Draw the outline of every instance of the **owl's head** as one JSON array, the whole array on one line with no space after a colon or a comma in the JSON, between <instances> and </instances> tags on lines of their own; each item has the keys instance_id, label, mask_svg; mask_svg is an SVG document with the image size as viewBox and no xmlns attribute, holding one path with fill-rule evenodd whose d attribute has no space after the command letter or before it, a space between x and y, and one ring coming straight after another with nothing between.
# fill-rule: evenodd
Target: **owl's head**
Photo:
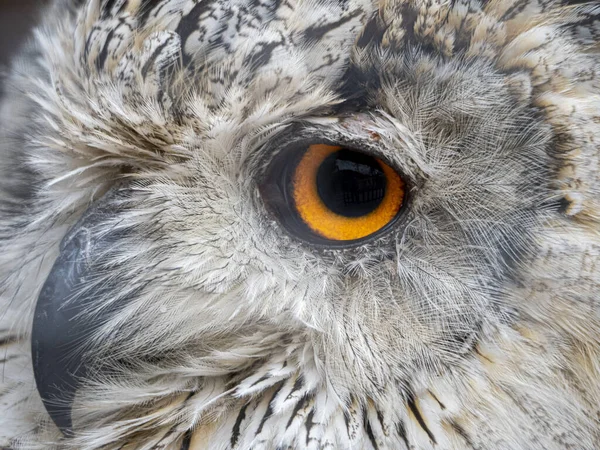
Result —
<instances>
[{"instance_id":1,"label":"owl's head","mask_svg":"<svg viewBox=\"0 0 600 450\"><path fill-rule=\"evenodd\" d=\"M11 137L2 143L3 185L3 285L8 296L30 314L32 369L43 404L64 436L58 444L87 448L298 449L561 448L573 441L590 450L598 437L598 308L592 293L600 282L596 270L582 268L583 260L598 261L598 156L600 99L597 6L567 6L557 1L292 1L56 1L28 56L28 72L16 69L11 81L18 87L3 111ZM43 439L57 440L48 424Z\"/></svg>"}]
</instances>

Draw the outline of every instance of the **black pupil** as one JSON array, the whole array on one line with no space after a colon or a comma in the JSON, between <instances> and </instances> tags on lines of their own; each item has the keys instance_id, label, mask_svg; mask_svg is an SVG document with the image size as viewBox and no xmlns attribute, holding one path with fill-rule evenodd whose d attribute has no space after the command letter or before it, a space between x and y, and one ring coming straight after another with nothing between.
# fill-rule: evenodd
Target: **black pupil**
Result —
<instances>
[{"instance_id":1,"label":"black pupil","mask_svg":"<svg viewBox=\"0 0 600 450\"><path fill-rule=\"evenodd\" d=\"M333 212L346 217L358 217L368 214L377 208L385 196L386 184L386 178L381 166L375 158L362 153L346 149L342 149L328 156L319 167L317 175L317 188L319 195L326 206Z\"/></svg>"}]
</instances>

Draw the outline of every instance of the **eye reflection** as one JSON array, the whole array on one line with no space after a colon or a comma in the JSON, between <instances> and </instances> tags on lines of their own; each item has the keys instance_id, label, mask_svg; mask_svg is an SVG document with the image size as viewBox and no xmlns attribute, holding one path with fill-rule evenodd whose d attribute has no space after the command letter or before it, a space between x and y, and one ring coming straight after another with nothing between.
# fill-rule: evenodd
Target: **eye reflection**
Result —
<instances>
[{"instance_id":1,"label":"eye reflection","mask_svg":"<svg viewBox=\"0 0 600 450\"><path fill-rule=\"evenodd\" d=\"M283 152L274 165L270 173L279 179L278 195L268 192L264 196L278 212L282 223L293 233L304 239L310 239L310 235L321 243L330 243L360 240L382 229L397 216L403 204L405 196L405 184L397 172L378 158L357 150L341 146L322 144L313 144L291 156Z\"/></svg>"},{"instance_id":2,"label":"eye reflection","mask_svg":"<svg viewBox=\"0 0 600 450\"><path fill-rule=\"evenodd\" d=\"M380 163L374 157L344 149L340 149L328 155L318 168L316 180L317 190L320 198L328 209L334 213L346 217L361 217L374 211L381 203L385 196L387 180Z\"/></svg>"}]
</instances>

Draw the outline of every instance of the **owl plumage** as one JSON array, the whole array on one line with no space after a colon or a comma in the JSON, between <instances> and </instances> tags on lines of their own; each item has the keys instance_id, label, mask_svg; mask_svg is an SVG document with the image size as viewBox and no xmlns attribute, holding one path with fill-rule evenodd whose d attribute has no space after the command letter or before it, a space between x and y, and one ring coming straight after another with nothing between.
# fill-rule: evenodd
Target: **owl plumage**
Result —
<instances>
[{"instance_id":1,"label":"owl plumage","mask_svg":"<svg viewBox=\"0 0 600 450\"><path fill-rule=\"evenodd\" d=\"M264 0L55 0L9 72L0 114L0 406L0 445L12 449L352 449L521 450L597 449L600 441L600 214L600 8L592 3L568 4L553 0ZM307 141L337 142L379 155L405 177L408 192L401 217L377 237L344 247L312 244L293 235L270 209L261 186L273 162L292 146ZM35 307L57 265L68 262L75 241L84 274L64 302L84 300L73 320L92 325L74 352L86 364L69 401L71 427L61 430L53 423L35 387L31 335Z\"/></svg>"}]
</instances>

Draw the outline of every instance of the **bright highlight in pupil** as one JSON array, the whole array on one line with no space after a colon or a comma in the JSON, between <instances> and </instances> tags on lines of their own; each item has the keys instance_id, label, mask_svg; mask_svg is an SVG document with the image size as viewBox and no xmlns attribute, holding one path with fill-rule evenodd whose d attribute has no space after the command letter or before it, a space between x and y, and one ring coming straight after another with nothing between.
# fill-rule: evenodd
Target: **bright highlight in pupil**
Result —
<instances>
[{"instance_id":1,"label":"bright highlight in pupil","mask_svg":"<svg viewBox=\"0 0 600 450\"><path fill-rule=\"evenodd\" d=\"M367 236L377 231L389 223L397 214L402 204L404 196L404 183L394 170L379 159L361 152L341 147L322 144L316 144L310 146L295 169L293 177L293 196L298 213L307 226L318 235L331 240L356 240Z\"/></svg>"}]
</instances>

